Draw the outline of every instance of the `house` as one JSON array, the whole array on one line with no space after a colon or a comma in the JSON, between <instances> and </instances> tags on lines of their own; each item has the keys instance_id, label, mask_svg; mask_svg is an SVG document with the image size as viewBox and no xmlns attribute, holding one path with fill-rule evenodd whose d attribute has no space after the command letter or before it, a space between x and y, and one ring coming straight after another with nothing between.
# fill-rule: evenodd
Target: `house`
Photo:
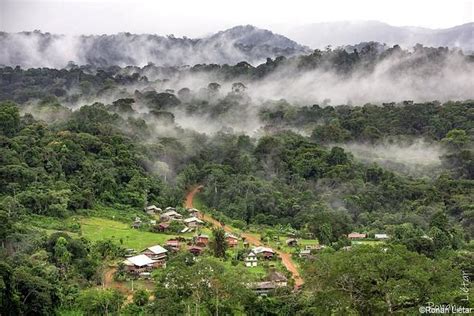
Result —
<instances>
[{"instance_id":1,"label":"house","mask_svg":"<svg viewBox=\"0 0 474 316\"><path fill-rule=\"evenodd\" d=\"M293 238L290 238L286 240L286 244L291 247L293 247L297 246L298 242L297 243L297 239Z\"/></svg>"},{"instance_id":2,"label":"house","mask_svg":"<svg viewBox=\"0 0 474 316\"><path fill-rule=\"evenodd\" d=\"M190 246L188 249L190 253L191 253L196 256L200 255L202 253L203 249L202 247L196 246Z\"/></svg>"},{"instance_id":3,"label":"house","mask_svg":"<svg viewBox=\"0 0 474 316\"><path fill-rule=\"evenodd\" d=\"M205 223L204 222L196 217L189 217L191 218L187 218L183 221L187 227L190 227L195 228L200 226Z\"/></svg>"},{"instance_id":4,"label":"house","mask_svg":"<svg viewBox=\"0 0 474 316\"><path fill-rule=\"evenodd\" d=\"M176 239L170 239L165 243L164 247L171 251L173 251L175 252L179 251L180 245L179 241Z\"/></svg>"},{"instance_id":5,"label":"house","mask_svg":"<svg viewBox=\"0 0 474 316\"><path fill-rule=\"evenodd\" d=\"M305 245L305 250L318 250L318 251L323 249L327 247L325 245L317 244L315 245Z\"/></svg>"},{"instance_id":6,"label":"house","mask_svg":"<svg viewBox=\"0 0 474 316\"><path fill-rule=\"evenodd\" d=\"M123 262L126 267L127 271L130 273L139 274L143 272L148 272L152 270L154 265L154 261L147 256L143 254L135 256L131 257L130 257L124 260Z\"/></svg>"},{"instance_id":7,"label":"house","mask_svg":"<svg viewBox=\"0 0 474 316\"><path fill-rule=\"evenodd\" d=\"M166 207L165 210L165 212L172 211L176 211L176 208L172 207Z\"/></svg>"},{"instance_id":8,"label":"house","mask_svg":"<svg viewBox=\"0 0 474 316\"><path fill-rule=\"evenodd\" d=\"M209 241L209 236L202 234L201 234L195 237L195 244L198 246L203 247L207 246L207 245Z\"/></svg>"},{"instance_id":9,"label":"house","mask_svg":"<svg viewBox=\"0 0 474 316\"><path fill-rule=\"evenodd\" d=\"M248 267L256 267L258 263L257 264L258 260L256 254L252 251L244 258L245 266Z\"/></svg>"},{"instance_id":10,"label":"house","mask_svg":"<svg viewBox=\"0 0 474 316\"><path fill-rule=\"evenodd\" d=\"M154 205L150 205L152 206L147 206L145 209L146 213L150 215L153 215L157 213L160 213L162 210Z\"/></svg>"},{"instance_id":11,"label":"house","mask_svg":"<svg viewBox=\"0 0 474 316\"><path fill-rule=\"evenodd\" d=\"M302 258L310 258L311 256L311 250L309 249L304 249L306 250L301 250L299 254L299 257Z\"/></svg>"},{"instance_id":12,"label":"house","mask_svg":"<svg viewBox=\"0 0 474 316\"><path fill-rule=\"evenodd\" d=\"M163 232L164 232L169 228L170 224L166 222L162 222L164 223L161 223L156 226L155 226L158 231Z\"/></svg>"},{"instance_id":13,"label":"house","mask_svg":"<svg viewBox=\"0 0 474 316\"><path fill-rule=\"evenodd\" d=\"M375 239L384 240L390 239L388 238L390 237L386 234L380 233L382 234L377 234L373 235L375 236Z\"/></svg>"},{"instance_id":14,"label":"house","mask_svg":"<svg viewBox=\"0 0 474 316\"><path fill-rule=\"evenodd\" d=\"M141 227L142 223L141 219L138 217L137 216L131 226L131 228L133 228L137 229Z\"/></svg>"},{"instance_id":15,"label":"house","mask_svg":"<svg viewBox=\"0 0 474 316\"><path fill-rule=\"evenodd\" d=\"M355 239L362 239L366 238L366 234L356 233L358 232L353 232L347 235L348 239L354 240Z\"/></svg>"},{"instance_id":16,"label":"house","mask_svg":"<svg viewBox=\"0 0 474 316\"><path fill-rule=\"evenodd\" d=\"M260 246L258 247L254 247L252 251L258 256L260 256L264 258L265 259L270 259L274 257L275 253L272 249L267 247Z\"/></svg>"},{"instance_id":17,"label":"house","mask_svg":"<svg viewBox=\"0 0 474 316\"><path fill-rule=\"evenodd\" d=\"M167 221L178 220L182 219L183 216L175 211L173 209L162 214L160 218L161 221Z\"/></svg>"},{"instance_id":18,"label":"house","mask_svg":"<svg viewBox=\"0 0 474 316\"><path fill-rule=\"evenodd\" d=\"M260 295L266 295L270 292L276 289L276 285L272 282L266 281L262 282L254 282L247 285L257 294Z\"/></svg>"},{"instance_id":19,"label":"house","mask_svg":"<svg viewBox=\"0 0 474 316\"><path fill-rule=\"evenodd\" d=\"M288 286L287 285L288 279L284 274L273 269L269 272L269 273L266 278L266 280L272 282L278 287Z\"/></svg>"},{"instance_id":20,"label":"house","mask_svg":"<svg viewBox=\"0 0 474 316\"><path fill-rule=\"evenodd\" d=\"M159 245L154 245L156 246L149 247L143 251L142 252L142 253L154 261L153 267L157 267L165 265L168 250Z\"/></svg>"},{"instance_id":21,"label":"house","mask_svg":"<svg viewBox=\"0 0 474 316\"><path fill-rule=\"evenodd\" d=\"M190 216L195 217L197 217L198 219L199 215L199 211L197 209L193 208L189 208L188 211L190 215Z\"/></svg>"},{"instance_id":22,"label":"house","mask_svg":"<svg viewBox=\"0 0 474 316\"><path fill-rule=\"evenodd\" d=\"M237 245L239 240L240 239L236 236L229 233L226 233L225 236L226 242L228 243L229 247L233 247Z\"/></svg>"}]
</instances>

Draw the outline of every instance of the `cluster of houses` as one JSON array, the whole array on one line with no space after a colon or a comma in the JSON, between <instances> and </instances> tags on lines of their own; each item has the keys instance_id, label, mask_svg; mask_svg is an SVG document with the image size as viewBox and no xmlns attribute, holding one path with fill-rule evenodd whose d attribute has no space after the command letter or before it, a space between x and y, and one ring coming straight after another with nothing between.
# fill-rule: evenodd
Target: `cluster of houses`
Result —
<instances>
[{"instance_id":1,"label":"cluster of houses","mask_svg":"<svg viewBox=\"0 0 474 316\"><path fill-rule=\"evenodd\" d=\"M172 221L177 221L183 223L184 228L180 231L183 233L191 232L200 227L204 225L203 221L199 219L199 212L196 208L191 208L187 209L188 215L189 217L184 218L184 216L176 211L176 209L172 207L168 207L163 210L159 208L154 205L150 205L145 208L145 212L149 215L154 216L159 216L159 222L158 224L153 220L150 222L154 227L156 231L165 232L168 230ZM136 222L132 223L132 227L137 228Z\"/></svg>"}]
</instances>

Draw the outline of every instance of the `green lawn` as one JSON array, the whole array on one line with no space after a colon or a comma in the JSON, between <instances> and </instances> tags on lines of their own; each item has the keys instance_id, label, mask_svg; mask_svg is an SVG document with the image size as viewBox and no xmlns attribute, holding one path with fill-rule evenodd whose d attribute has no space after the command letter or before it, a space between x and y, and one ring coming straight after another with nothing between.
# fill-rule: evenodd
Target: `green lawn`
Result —
<instances>
[{"instance_id":1,"label":"green lawn","mask_svg":"<svg viewBox=\"0 0 474 316\"><path fill-rule=\"evenodd\" d=\"M293 253L295 252L297 247L291 247L287 246L286 241L289 237L281 236L280 236L278 241L273 240L269 242L269 244L272 248L281 250L288 253ZM318 244L318 240L314 239L301 239L297 238L299 248L302 249L307 245L316 245Z\"/></svg>"},{"instance_id":2,"label":"green lawn","mask_svg":"<svg viewBox=\"0 0 474 316\"><path fill-rule=\"evenodd\" d=\"M378 240L359 240L355 241L351 241L351 244L354 245L362 244L367 245L377 245L385 243L384 241Z\"/></svg>"},{"instance_id":3,"label":"green lawn","mask_svg":"<svg viewBox=\"0 0 474 316\"><path fill-rule=\"evenodd\" d=\"M102 218L92 217L90 218L81 218L81 224L82 236L94 241L109 239L117 243L122 245L126 248L131 248L140 251L146 248L146 247L158 244L162 244L171 238L172 238L178 235L174 234L155 233L133 229L127 224L120 222ZM193 234L182 234L183 237L191 237Z\"/></svg>"}]
</instances>

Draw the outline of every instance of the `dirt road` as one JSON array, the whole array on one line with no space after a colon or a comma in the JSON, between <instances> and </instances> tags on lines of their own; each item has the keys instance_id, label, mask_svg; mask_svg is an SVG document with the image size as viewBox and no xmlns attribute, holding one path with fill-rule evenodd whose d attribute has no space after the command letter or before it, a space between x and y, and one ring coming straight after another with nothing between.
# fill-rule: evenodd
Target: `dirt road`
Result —
<instances>
[{"instance_id":1,"label":"dirt road","mask_svg":"<svg viewBox=\"0 0 474 316\"><path fill-rule=\"evenodd\" d=\"M276 252L280 257L283 264L286 268L292 275L295 282L295 288L299 288L303 284L303 280L300 275L298 270L291 257L291 254L282 251L276 250ZM199 217L203 220L212 224L217 227L222 227L226 232L233 233L233 229L228 226L222 226L221 223L207 214L199 213ZM186 196L185 205L186 208L192 208L194 196L204 187L202 186L196 186L188 192ZM245 238L246 241L255 246L260 246L264 244L258 239L254 236L247 233L241 233L241 236Z\"/></svg>"},{"instance_id":2,"label":"dirt road","mask_svg":"<svg viewBox=\"0 0 474 316\"><path fill-rule=\"evenodd\" d=\"M131 291L124 284L120 282L116 282L114 279L114 275L116 271L116 267L108 267L104 274L103 283L103 287L106 288L111 288L116 289L120 292L126 296L126 303L131 303L133 300L133 295Z\"/></svg>"}]
</instances>

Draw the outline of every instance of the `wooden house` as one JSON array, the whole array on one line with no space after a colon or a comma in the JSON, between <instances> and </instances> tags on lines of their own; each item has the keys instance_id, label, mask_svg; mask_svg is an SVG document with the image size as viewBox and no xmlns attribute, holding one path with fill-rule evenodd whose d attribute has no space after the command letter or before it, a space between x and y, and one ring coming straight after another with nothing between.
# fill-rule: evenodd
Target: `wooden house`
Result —
<instances>
[{"instance_id":1,"label":"wooden house","mask_svg":"<svg viewBox=\"0 0 474 316\"><path fill-rule=\"evenodd\" d=\"M165 265L168 250L159 245L154 245L156 246L149 247L143 251L141 253L145 255L154 261L154 266L157 267Z\"/></svg>"},{"instance_id":2,"label":"wooden house","mask_svg":"<svg viewBox=\"0 0 474 316\"><path fill-rule=\"evenodd\" d=\"M128 273L139 274L143 272L148 272L152 270L155 262L147 256L143 254L135 256L131 257L130 257L124 260L123 262L126 267Z\"/></svg>"},{"instance_id":3,"label":"wooden house","mask_svg":"<svg viewBox=\"0 0 474 316\"><path fill-rule=\"evenodd\" d=\"M187 218L183 221L186 226L192 228L196 228L201 226L205 223L204 222L196 217L189 217L191 218Z\"/></svg>"},{"instance_id":4,"label":"wooden house","mask_svg":"<svg viewBox=\"0 0 474 316\"><path fill-rule=\"evenodd\" d=\"M158 214L161 213L162 210L154 205L150 205L145 208L145 212L150 215Z\"/></svg>"},{"instance_id":5,"label":"wooden house","mask_svg":"<svg viewBox=\"0 0 474 316\"><path fill-rule=\"evenodd\" d=\"M188 248L189 252L196 256L200 255L202 253L203 249L202 247L197 246L193 245Z\"/></svg>"},{"instance_id":6,"label":"wooden house","mask_svg":"<svg viewBox=\"0 0 474 316\"><path fill-rule=\"evenodd\" d=\"M202 234L201 234L195 237L195 244L198 246L202 247L206 247L209 242L209 236Z\"/></svg>"},{"instance_id":7,"label":"wooden house","mask_svg":"<svg viewBox=\"0 0 474 316\"><path fill-rule=\"evenodd\" d=\"M252 250L256 255L265 259L271 259L274 257L275 253L273 250L273 249L267 247L259 246L260 247L256 247Z\"/></svg>"},{"instance_id":8,"label":"wooden house","mask_svg":"<svg viewBox=\"0 0 474 316\"><path fill-rule=\"evenodd\" d=\"M165 243L164 247L169 250L172 251L176 252L179 251L180 247L180 242L176 239L170 239Z\"/></svg>"},{"instance_id":9,"label":"wooden house","mask_svg":"<svg viewBox=\"0 0 474 316\"><path fill-rule=\"evenodd\" d=\"M236 236L229 233L226 233L225 236L226 241L229 247L236 247L234 246L238 245L239 238Z\"/></svg>"},{"instance_id":10,"label":"wooden house","mask_svg":"<svg viewBox=\"0 0 474 316\"><path fill-rule=\"evenodd\" d=\"M171 210L164 213L160 216L160 220L163 222L175 220L181 220L183 216L175 211L173 210Z\"/></svg>"}]
</instances>

